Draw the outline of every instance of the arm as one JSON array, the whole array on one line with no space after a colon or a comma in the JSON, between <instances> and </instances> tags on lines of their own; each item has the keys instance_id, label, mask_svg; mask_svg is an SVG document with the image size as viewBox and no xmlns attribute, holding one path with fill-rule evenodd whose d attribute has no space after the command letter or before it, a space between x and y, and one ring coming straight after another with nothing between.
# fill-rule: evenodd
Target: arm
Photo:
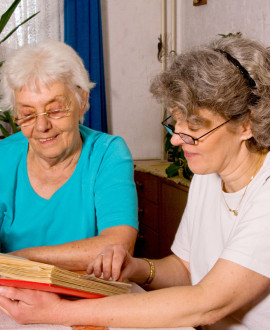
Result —
<instances>
[{"instance_id":1,"label":"arm","mask_svg":"<svg viewBox=\"0 0 270 330\"><path fill-rule=\"evenodd\" d=\"M90 261L103 251L108 244L119 244L126 248L132 254L137 235L137 231L133 227L125 225L117 226L105 229L101 232L99 236L80 240L58 245L48 246L44 246L27 248L13 252L11 254L27 258L31 260L52 264L70 270L85 270L87 267Z\"/></svg>"},{"instance_id":2,"label":"arm","mask_svg":"<svg viewBox=\"0 0 270 330\"><path fill-rule=\"evenodd\" d=\"M93 220L93 226L97 227L100 236L79 240L73 241L63 244L27 248L13 252L12 254L28 258L32 260L53 264L71 270L85 270L90 261L93 259L110 244L119 244L125 246L132 255L137 234L136 230L137 224L137 197L135 185L133 178L133 164L131 155L124 141L119 138L108 138L104 136L96 141L95 148L97 149L93 158L96 162L91 166L99 168L92 171L96 174L91 182L87 182L94 185L94 194L89 197L94 199L96 216L96 225ZM63 222L63 229L66 224ZM73 226L77 226L76 221Z\"/></svg>"},{"instance_id":3,"label":"arm","mask_svg":"<svg viewBox=\"0 0 270 330\"><path fill-rule=\"evenodd\" d=\"M6 312L18 322L23 323L52 323L69 325L78 324L94 324L98 326L125 327L163 327L194 326L213 323L247 304L261 295L270 286L270 279L239 265L219 258L217 263L201 282L194 286L179 286L138 294L129 294L94 300L86 299L75 301L62 300L56 295L37 291L9 288L1 288L0 305ZM19 301L9 300L14 299Z\"/></svg>"},{"instance_id":4,"label":"arm","mask_svg":"<svg viewBox=\"0 0 270 330\"><path fill-rule=\"evenodd\" d=\"M89 274L94 273L95 277L99 277L103 274L103 278L108 280L111 276L115 280L123 281L123 280L127 279L140 285L144 284L148 278L150 270L148 262L140 258L133 258L127 250L120 245L110 245L105 248L102 254L97 256L88 266L87 271ZM189 264L173 254L160 260L152 260L155 268L155 275L151 284L146 288L151 290L180 285L190 285L190 279Z\"/></svg>"}]
</instances>

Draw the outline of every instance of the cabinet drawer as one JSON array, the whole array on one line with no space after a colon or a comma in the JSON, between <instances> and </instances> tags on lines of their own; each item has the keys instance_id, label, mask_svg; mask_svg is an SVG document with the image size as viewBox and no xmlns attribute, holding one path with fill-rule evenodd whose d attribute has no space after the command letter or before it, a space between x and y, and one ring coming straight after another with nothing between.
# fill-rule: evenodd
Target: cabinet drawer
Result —
<instances>
[{"instance_id":1,"label":"cabinet drawer","mask_svg":"<svg viewBox=\"0 0 270 330\"><path fill-rule=\"evenodd\" d=\"M147 173L141 172L135 170L135 174L134 175L137 191L139 197L142 197L155 203L158 203L158 178L152 175Z\"/></svg>"},{"instance_id":2,"label":"cabinet drawer","mask_svg":"<svg viewBox=\"0 0 270 330\"><path fill-rule=\"evenodd\" d=\"M156 258L155 259L159 258L159 235L155 232L146 226L142 224L140 224L139 232L135 248L134 256L139 257Z\"/></svg>"},{"instance_id":3,"label":"cabinet drawer","mask_svg":"<svg viewBox=\"0 0 270 330\"><path fill-rule=\"evenodd\" d=\"M139 219L139 223L142 224L146 225L156 232L158 231L159 216L158 205L143 198L140 198L139 201L138 215Z\"/></svg>"}]
</instances>

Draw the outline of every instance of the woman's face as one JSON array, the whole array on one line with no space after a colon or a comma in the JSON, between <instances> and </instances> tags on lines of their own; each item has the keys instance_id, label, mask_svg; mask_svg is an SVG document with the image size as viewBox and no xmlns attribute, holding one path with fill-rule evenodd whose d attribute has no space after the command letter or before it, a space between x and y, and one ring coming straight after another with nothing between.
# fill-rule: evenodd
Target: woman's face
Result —
<instances>
[{"instance_id":1,"label":"woman's face","mask_svg":"<svg viewBox=\"0 0 270 330\"><path fill-rule=\"evenodd\" d=\"M22 132L29 142L29 152L33 152L35 156L43 159L49 162L56 163L67 158L78 151L81 147L81 140L79 130L79 122L80 116L84 113L84 109L78 102L71 91L67 87L66 85L60 82L55 82L47 88L40 85L38 91L33 91L26 87L19 90L15 91L15 105L18 118L22 118L31 114L40 114L50 110L71 107L66 117L58 119L53 119L49 118L45 115L38 116L35 123L29 126L21 127Z\"/></svg>"},{"instance_id":2,"label":"woman's face","mask_svg":"<svg viewBox=\"0 0 270 330\"><path fill-rule=\"evenodd\" d=\"M174 134L171 139L171 143L176 146L181 145L188 163L188 165L192 172L198 174L204 174L217 173L222 176L231 172L237 164L243 163L247 150L245 140L250 137L249 129L244 129L241 125L233 131L228 129L229 122L198 140L195 145L190 145L183 142L179 135ZM227 121L221 116L206 109L200 109L197 114L193 119L186 121L176 120L175 131L190 135L194 138L198 138L209 131Z\"/></svg>"}]
</instances>

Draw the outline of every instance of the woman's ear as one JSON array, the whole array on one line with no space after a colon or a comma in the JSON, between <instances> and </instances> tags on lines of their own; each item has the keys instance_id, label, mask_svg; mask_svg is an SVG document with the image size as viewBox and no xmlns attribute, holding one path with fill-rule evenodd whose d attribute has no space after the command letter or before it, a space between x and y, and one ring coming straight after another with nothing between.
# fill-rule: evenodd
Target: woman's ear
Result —
<instances>
[{"instance_id":1,"label":"woman's ear","mask_svg":"<svg viewBox=\"0 0 270 330\"><path fill-rule=\"evenodd\" d=\"M80 116L83 116L86 110L86 106L88 101L89 95L89 93L83 90L81 90L81 107Z\"/></svg>"},{"instance_id":2,"label":"woman's ear","mask_svg":"<svg viewBox=\"0 0 270 330\"><path fill-rule=\"evenodd\" d=\"M251 125L250 118L249 120L242 124L242 129L241 136L243 140L247 140L251 138L252 136L253 138L253 134L251 129Z\"/></svg>"}]
</instances>

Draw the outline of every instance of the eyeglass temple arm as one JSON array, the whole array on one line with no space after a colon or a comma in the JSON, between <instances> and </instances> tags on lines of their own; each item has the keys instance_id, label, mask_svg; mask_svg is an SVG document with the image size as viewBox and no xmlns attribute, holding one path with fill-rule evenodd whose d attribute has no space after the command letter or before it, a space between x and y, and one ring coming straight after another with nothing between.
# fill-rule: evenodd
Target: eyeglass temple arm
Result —
<instances>
[{"instance_id":1,"label":"eyeglass temple arm","mask_svg":"<svg viewBox=\"0 0 270 330\"><path fill-rule=\"evenodd\" d=\"M220 127L224 125L232 119L230 119L226 121L218 126L214 128L208 132L197 138L193 138L194 141L198 141L198 140L214 131Z\"/></svg>"},{"instance_id":2,"label":"eyeglass temple arm","mask_svg":"<svg viewBox=\"0 0 270 330\"><path fill-rule=\"evenodd\" d=\"M171 118L171 114L170 116L163 120L161 124L164 125L165 122L170 118Z\"/></svg>"}]
</instances>

